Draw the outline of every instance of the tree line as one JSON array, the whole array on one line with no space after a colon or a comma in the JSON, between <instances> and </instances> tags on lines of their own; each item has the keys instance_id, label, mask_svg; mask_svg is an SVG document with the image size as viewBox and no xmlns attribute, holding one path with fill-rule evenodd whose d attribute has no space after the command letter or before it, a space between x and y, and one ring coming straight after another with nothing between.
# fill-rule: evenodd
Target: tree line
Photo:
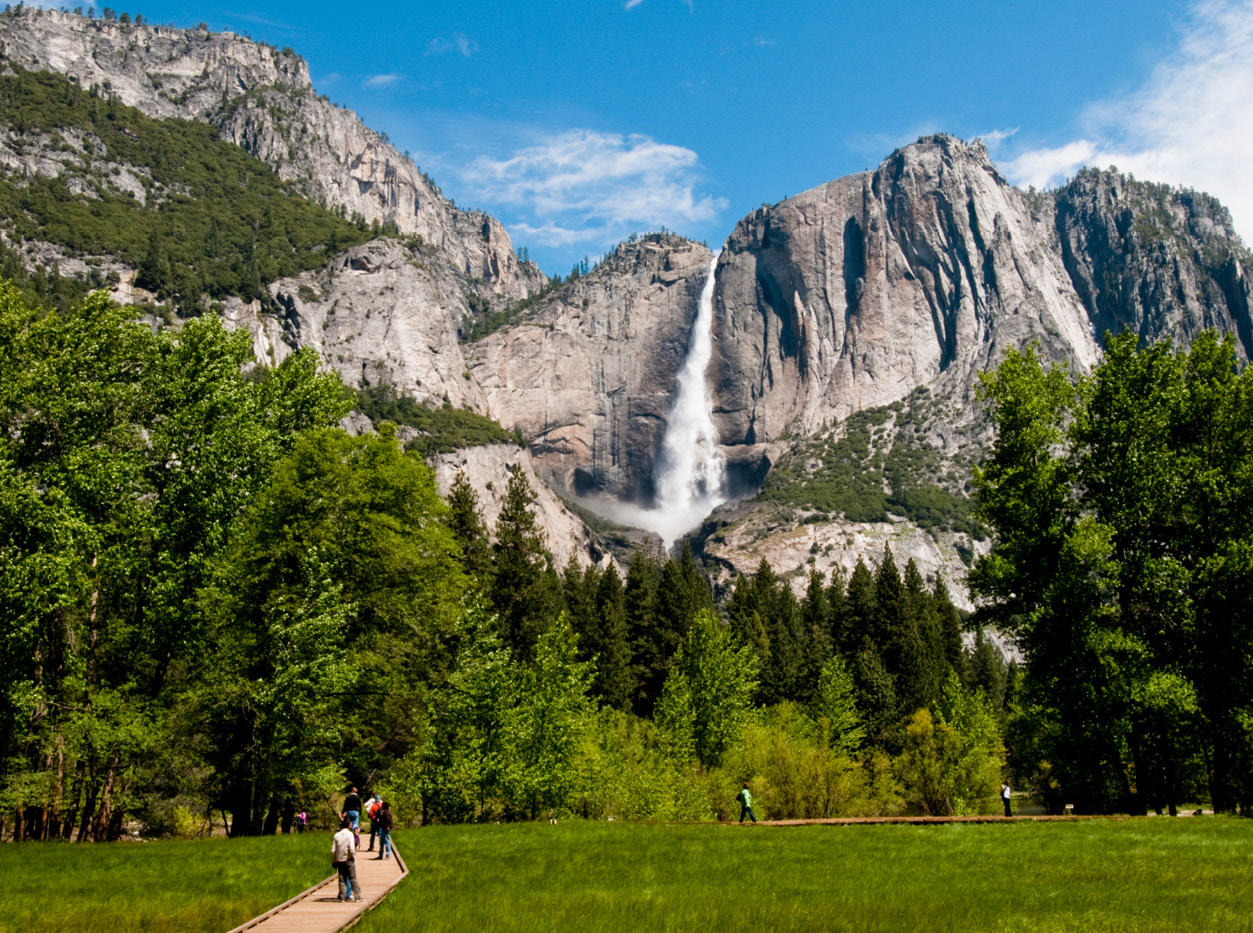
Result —
<instances>
[{"instance_id":1,"label":"tree line","mask_svg":"<svg viewBox=\"0 0 1253 933\"><path fill-rule=\"evenodd\" d=\"M220 820L236 835L278 832L300 805L326 821L347 782L386 788L411 820L531 818L546 812L707 819L730 807L738 781L755 780L766 810L776 815L890 811L908 805L947 811L981 806L1000 771L994 707L952 668L942 645L943 586L922 587L913 568L900 577L888 555L876 574L860 566L847 583L814 579L804 601L767 568L737 582L726 608L716 608L708 579L687 549L674 558L641 551L626 568L554 567L532 509L533 493L521 472L511 474L499 520L489 536L464 478L444 502L421 456L403 450L386 422L375 435L352 437L335 427L352 398L310 353L298 352L274 370L254 365L246 337L207 317L161 332L97 294L63 314L33 310L7 285L0 292L0 542L0 821L14 838L113 839L133 830L174 832ZM958 753L983 763L962 786L923 781ZM884 627L897 641L853 638L865 623Z\"/></svg>"}]
</instances>

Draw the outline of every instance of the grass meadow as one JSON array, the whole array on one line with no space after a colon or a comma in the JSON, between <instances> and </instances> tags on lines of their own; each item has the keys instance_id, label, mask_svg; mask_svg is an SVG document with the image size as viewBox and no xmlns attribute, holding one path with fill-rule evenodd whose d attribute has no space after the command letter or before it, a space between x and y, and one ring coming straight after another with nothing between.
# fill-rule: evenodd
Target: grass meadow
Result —
<instances>
[{"instance_id":1,"label":"grass meadow","mask_svg":"<svg viewBox=\"0 0 1253 933\"><path fill-rule=\"evenodd\" d=\"M402 930L451 931L777 931L1109 931L1252 930L1247 890L1253 874L1253 821L1221 818L1153 819L1061 823L811 826L658 825L583 823L429 827L396 835L412 875L356 929L364 933Z\"/></svg>"},{"instance_id":2,"label":"grass meadow","mask_svg":"<svg viewBox=\"0 0 1253 933\"><path fill-rule=\"evenodd\" d=\"M329 875L329 833L308 833L257 839L228 839L83 845L55 843L20 843L0 846L0 932L5 933L168 933L222 933L283 901Z\"/></svg>"}]
</instances>

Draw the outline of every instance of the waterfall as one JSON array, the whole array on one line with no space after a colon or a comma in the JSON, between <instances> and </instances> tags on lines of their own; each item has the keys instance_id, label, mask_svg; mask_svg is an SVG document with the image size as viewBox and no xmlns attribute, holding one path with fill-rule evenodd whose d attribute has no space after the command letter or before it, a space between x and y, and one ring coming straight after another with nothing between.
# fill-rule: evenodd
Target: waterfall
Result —
<instances>
[{"instance_id":1,"label":"waterfall","mask_svg":"<svg viewBox=\"0 0 1253 933\"><path fill-rule=\"evenodd\" d=\"M717 432L713 420L712 399L705 376L712 353L712 309L718 253L710 262L688 344L687 356L677 376L675 394L667 421L658 458L654 465L655 503L647 508L621 501L591 498L582 501L592 509L619 523L652 531L661 537L667 549L685 533L696 528L706 516L727 499L725 461L719 449Z\"/></svg>"},{"instance_id":2,"label":"waterfall","mask_svg":"<svg viewBox=\"0 0 1253 933\"><path fill-rule=\"evenodd\" d=\"M649 528L659 533L668 547L685 532L694 528L718 505L726 500L725 462L718 447L718 436L713 420L712 401L706 374L712 351L712 310L718 254L714 254L702 289L697 314L689 340L687 356L677 378L675 398L668 417L659 458L654 467L656 504L649 512Z\"/></svg>"}]
</instances>

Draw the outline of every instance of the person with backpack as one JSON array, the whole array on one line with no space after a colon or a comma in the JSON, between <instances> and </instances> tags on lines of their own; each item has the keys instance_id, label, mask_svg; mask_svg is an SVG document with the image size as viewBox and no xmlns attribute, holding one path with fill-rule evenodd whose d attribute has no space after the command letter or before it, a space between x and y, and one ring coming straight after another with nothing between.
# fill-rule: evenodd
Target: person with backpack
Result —
<instances>
[{"instance_id":1,"label":"person with backpack","mask_svg":"<svg viewBox=\"0 0 1253 933\"><path fill-rule=\"evenodd\" d=\"M390 835L395 822L390 809L390 802L383 801L380 805L376 824L378 828L380 843L379 853L375 860L391 859L391 848Z\"/></svg>"},{"instance_id":2,"label":"person with backpack","mask_svg":"<svg viewBox=\"0 0 1253 933\"><path fill-rule=\"evenodd\" d=\"M331 849L332 857L332 865L338 876L338 901L358 901L361 896L356 872L354 839L351 820L345 818L341 822L339 831L333 836Z\"/></svg>"},{"instance_id":3,"label":"person with backpack","mask_svg":"<svg viewBox=\"0 0 1253 933\"><path fill-rule=\"evenodd\" d=\"M371 822L370 837L367 851L374 851L375 841L379 834L379 826L377 821L381 808L381 799L376 792L372 796L366 807L366 812Z\"/></svg>"},{"instance_id":4,"label":"person with backpack","mask_svg":"<svg viewBox=\"0 0 1253 933\"><path fill-rule=\"evenodd\" d=\"M749 788L749 784L745 782L737 798L740 803L742 808L739 822L743 823L745 816L750 817L754 825L757 821L752 809L752 798Z\"/></svg>"}]
</instances>

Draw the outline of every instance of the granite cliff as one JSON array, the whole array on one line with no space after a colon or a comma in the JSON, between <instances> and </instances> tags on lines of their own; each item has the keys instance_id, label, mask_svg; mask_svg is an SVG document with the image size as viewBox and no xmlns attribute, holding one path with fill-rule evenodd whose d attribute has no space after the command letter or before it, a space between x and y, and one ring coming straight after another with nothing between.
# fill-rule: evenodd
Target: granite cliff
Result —
<instances>
[{"instance_id":1,"label":"granite cliff","mask_svg":"<svg viewBox=\"0 0 1253 933\"><path fill-rule=\"evenodd\" d=\"M522 298L543 286L545 278L533 264L518 262L504 227L488 214L456 209L406 155L395 149L384 135L365 127L355 113L336 106L313 90L306 62L290 49L278 49L229 33L98 19L52 10L22 8L0 16L0 50L3 60L31 71L46 70L66 75L84 88L93 87L154 117L194 119L216 126L222 136L264 161L313 201L379 225L392 224L399 233L419 236L436 248L449 265L492 295Z\"/></svg>"},{"instance_id":2,"label":"granite cliff","mask_svg":"<svg viewBox=\"0 0 1253 933\"><path fill-rule=\"evenodd\" d=\"M1147 342L1168 337L1185 344L1204 327L1235 335L1242 359L1253 357L1249 256L1221 205L1204 194L1140 182L1113 171L1086 171L1055 192L1019 191L999 174L981 143L934 135L895 151L875 170L842 178L749 214L737 223L716 260L709 248L671 234L650 234L621 244L586 274L552 284L531 263L519 262L503 226L483 213L460 210L388 139L315 92L300 56L241 37L20 8L0 16L0 73L47 69L159 119L197 120L273 169L295 192L358 225L351 249L333 245L298 273L266 278L262 290L217 301L211 306L252 333L258 356L276 363L296 346L313 346L350 386L390 384L401 395L484 413L523 436L530 450L490 449L441 458L441 477L458 465L482 491L502 485L505 468L520 465L568 496L593 494L648 503L654 493L654 466L703 287L713 267L713 355L708 377L721 448L740 499L716 511L695 535L697 550L725 576L752 569L763 557L798 581L808 567L851 567L859 556L875 560L885 545L960 584L963 569L986 544L970 515L968 472L989 439L973 396L978 376L1010 348L1035 343L1044 357L1086 372L1098 361L1103 333L1130 327ZM72 198L130 197L143 206L170 195L142 164L103 161L101 145L82 129L34 136L6 123L0 135L0 165L10 186L61 176ZM0 239L28 264L109 281L117 298L150 305L159 324L161 297L141 287L136 262L6 233ZM601 555L593 536L555 497L545 495L550 542L559 555Z\"/></svg>"}]
</instances>

